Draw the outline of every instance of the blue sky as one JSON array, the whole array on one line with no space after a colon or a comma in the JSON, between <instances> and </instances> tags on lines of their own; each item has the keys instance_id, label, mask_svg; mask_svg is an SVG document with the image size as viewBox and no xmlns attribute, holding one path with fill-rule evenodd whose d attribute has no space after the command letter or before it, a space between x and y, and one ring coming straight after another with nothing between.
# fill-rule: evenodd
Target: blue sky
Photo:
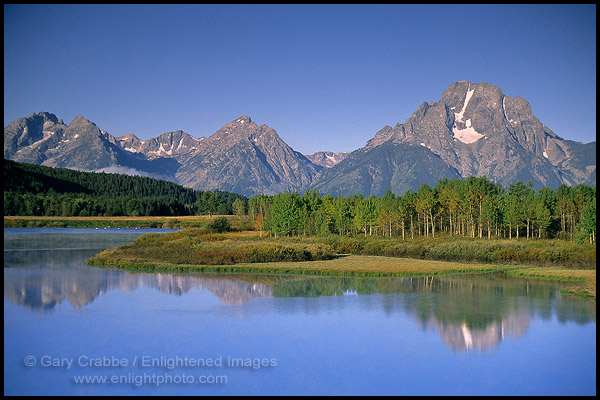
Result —
<instances>
[{"instance_id":1,"label":"blue sky","mask_svg":"<svg viewBox=\"0 0 600 400\"><path fill-rule=\"evenodd\" d=\"M384 126L404 122L423 101L438 101L449 85L458 80L493 83L510 97L520 96L529 101L534 114L560 137L585 143L596 140L596 5L143 5L4 5L4 124L39 111L50 111L68 123L81 114L115 136L132 133L144 140L180 128L195 137L207 136L243 114L274 129L292 148L306 155L320 150L351 151L361 147Z\"/></svg>"}]
</instances>

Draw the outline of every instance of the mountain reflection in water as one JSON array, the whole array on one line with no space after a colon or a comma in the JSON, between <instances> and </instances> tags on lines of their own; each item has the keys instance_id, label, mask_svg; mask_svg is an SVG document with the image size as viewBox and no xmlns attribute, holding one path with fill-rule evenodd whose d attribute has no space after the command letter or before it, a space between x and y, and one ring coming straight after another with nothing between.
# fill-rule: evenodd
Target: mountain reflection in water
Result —
<instances>
[{"instance_id":1,"label":"mountain reflection in water","mask_svg":"<svg viewBox=\"0 0 600 400\"><path fill-rule=\"evenodd\" d=\"M308 297L380 294L380 307L389 315L400 312L412 315L423 330L437 330L449 348L455 351L483 350L495 347L508 336L520 337L528 331L531 317L538 316L547 320L555 316L561 322L573 321L579 324L595 323L596 313L595 302L560 293L555 283L512 278L499 273L429 277L409 277L365 278L269 275L255 274L198 274L136 273L85 266L85 260L100 250L75 244L68 248L27 244L30 248L8 243L5 235L4 296L12 302L36 310L48 311L67 299L74 308L83 308L97 297L112 290L130 291L142 287L154 288L164 293L180 296L193 289L208 290L225 303L241 305L262 297ZM95 247L106 248L112 244L96 243Z\"/></svg>"}]
</instances>

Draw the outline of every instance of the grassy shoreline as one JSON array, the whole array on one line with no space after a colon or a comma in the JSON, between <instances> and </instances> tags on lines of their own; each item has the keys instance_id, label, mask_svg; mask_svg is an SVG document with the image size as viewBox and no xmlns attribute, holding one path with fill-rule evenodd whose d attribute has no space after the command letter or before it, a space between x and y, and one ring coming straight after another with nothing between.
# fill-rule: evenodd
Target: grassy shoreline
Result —
<instances>
[{"instance_id":1,"label":"grassy shoreline","mask_svg":"<svg viewBox=\"0 0 600 400\"><path fill-rule=\"evenodd\" d=\"M380 256L340 255L327 260L292 261L245 263L239 263L227 265L192 264L179 264L154 261L127 259L111 259L100 256L88 259L88 265L130 270L162 272L166 271L181 272L198 272L263 273L351 276L369 276L373 277L388 276L411 276L434 275L457 273L472 273L503 271L523 267L461 263L454 263L439 261L404 259Z\"/></svg>"},{"instance_id":2,"label":"grassy shoreline","mask_svg":"<svg viewBox=\"0 0 600 400\"><path fill-rule=\"evenodd\" d=\"M177 264L163 262L119 259L112 260L96 257L87 260L88 265L96 267L120 269L139 272L191 272L214 273L242 273L327 276L376 277L427 276L463 273L468 274L494 272L503 272L510 276L527 279L542 279L558 281L566 285L560 292L596 298L596 270L576 270L552 267L541 268L534 266L491 264L463 263L440 261L409 259L379 256L341 255L330 260L285 262L253 263L241 263L229 265Z\"/></svg>"},{"instance_id":3,"label":"grassy shoreline","mask_svg":"<svg viewBox=\"0 0 600 400\"><path fill-rule=\"evenodd\" d=\"M209 234L204 230L185 230L166 234L145 234L130 244L113 249L107 249L87 261L87 265L138 271L172 272L264 273L349 276L417 276L456 273L473 273L503 271L514 277L556 280L565 283L565 292L595 297L595 249L584 248L589 254L582 259L581 250L574 244L559 244L543 242L531 243L488 243L484 241L442 239L407 243L389 239L325 238L308 237L284 238L258 238L255 233L234 232L227 234ZM494 259L496 253L518 255L516 259L510 258L508 262ZM411 256L411 246L418 249L417 256ZM430 259L436 255L442 259Z\"/></svg>"},{"instance_id":4,"label":"grassy shoreline","mask_svg":"<svg viewBox=\"0 0 600 400\"><path fill-rule=\"evenodd\" d=\"M225 247L200 254L206 260L198 263L198 252L190 259L157 258L147 257L153 253L140 247L136 257L126 257L122 252L123 247L136 248L133 243L98 255L88 260L88 265L139 271L173 271L265 273L353 276L407 276L504 271L512 276L530 279L549 279L565 283L564 293L595 297L596 284L595 267L595 247L556 240L547 241L539 240L523 241L438 238L422 238L404 241L397 239L374 237L341 237L259 238L256 231L238 231L220 235L208 235L206 228L217 216L202 216L168 217L4 217L4 227L125 228L183 228L191 234L181 236L171 244L171 256L176 253L189 254L194 247L199 250L198 242L210 237L211 243L237 244L239 254L223 258L220 254ZM234 228L243 229L247 221L243 218L228 216ZM256 249L257 240L265 242L263 248ZM243 259L253 252L255 257L249 261ZM265 253L273 258L265 260Z\"/></svg>"}]
</instances>

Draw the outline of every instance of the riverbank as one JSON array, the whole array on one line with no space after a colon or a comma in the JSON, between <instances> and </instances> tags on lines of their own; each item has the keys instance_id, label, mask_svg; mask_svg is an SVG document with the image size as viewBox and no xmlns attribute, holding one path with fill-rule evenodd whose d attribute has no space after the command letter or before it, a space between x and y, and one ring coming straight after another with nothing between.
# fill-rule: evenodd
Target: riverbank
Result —
<instances>
[{"instance_id":1,"label":"riverbank","mask_svg":"<svg viewBox=\"0 0 600 400\"><path fill-rule=\"evenodd\" d=\"M403 241L396 239L315 237L275 238L257 237L255 232L237 232L225 234L209 234L204 230L190 229L171 233L143 235L131 244L103 251L87 261L88 265L142 271L175 271L270 273L351 276L409 276L502 271L515 277L558 280L565 283L565 289L570 293L595 297L596 279L595 272L595 248L581 247L574 243L558 243L554 241L516 242L498 241L490 244L486 240L450 239ZM512 255L508 262L497 261L497 254ZM415 258L410 249L420 249ZM436 256L452 259L430 259Z\"/></svg>"},{"instance_id":2,"label":"riverbank","mask_svg":"<svg viewBox=\"0 0 600 400\"><path fill-rule=\"evenodd\" d=\"M107 217L96 216L92 217L53 217L31 216L4 216L4 228L11 228L104 228L139 229L158 228L171 229L202 228L206 227L220 216L198 215L192 216L142 216L138 217L130 216L123 216L117 217L113 216ZM249 229L248 217L227 216L233 228L239 230Z\"/></svg>"}]
</instances>

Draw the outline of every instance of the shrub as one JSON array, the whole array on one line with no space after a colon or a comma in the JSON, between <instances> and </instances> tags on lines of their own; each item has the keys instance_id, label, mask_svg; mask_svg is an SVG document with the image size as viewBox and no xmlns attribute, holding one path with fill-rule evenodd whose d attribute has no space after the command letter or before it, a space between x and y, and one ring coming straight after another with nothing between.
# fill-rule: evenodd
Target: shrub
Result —
<instances>
[{"instance_id":1,"label":"shrub","mask_svg":"<svg viewBox=\"0 0 600 400\"><path fill-rule=\"evenodd\" d=\"M208 228L215 231L219 233L227 232L231 230L231 226L229 220L225 217L218 217L208 225Z\"/></svg>"}]
</instances>

